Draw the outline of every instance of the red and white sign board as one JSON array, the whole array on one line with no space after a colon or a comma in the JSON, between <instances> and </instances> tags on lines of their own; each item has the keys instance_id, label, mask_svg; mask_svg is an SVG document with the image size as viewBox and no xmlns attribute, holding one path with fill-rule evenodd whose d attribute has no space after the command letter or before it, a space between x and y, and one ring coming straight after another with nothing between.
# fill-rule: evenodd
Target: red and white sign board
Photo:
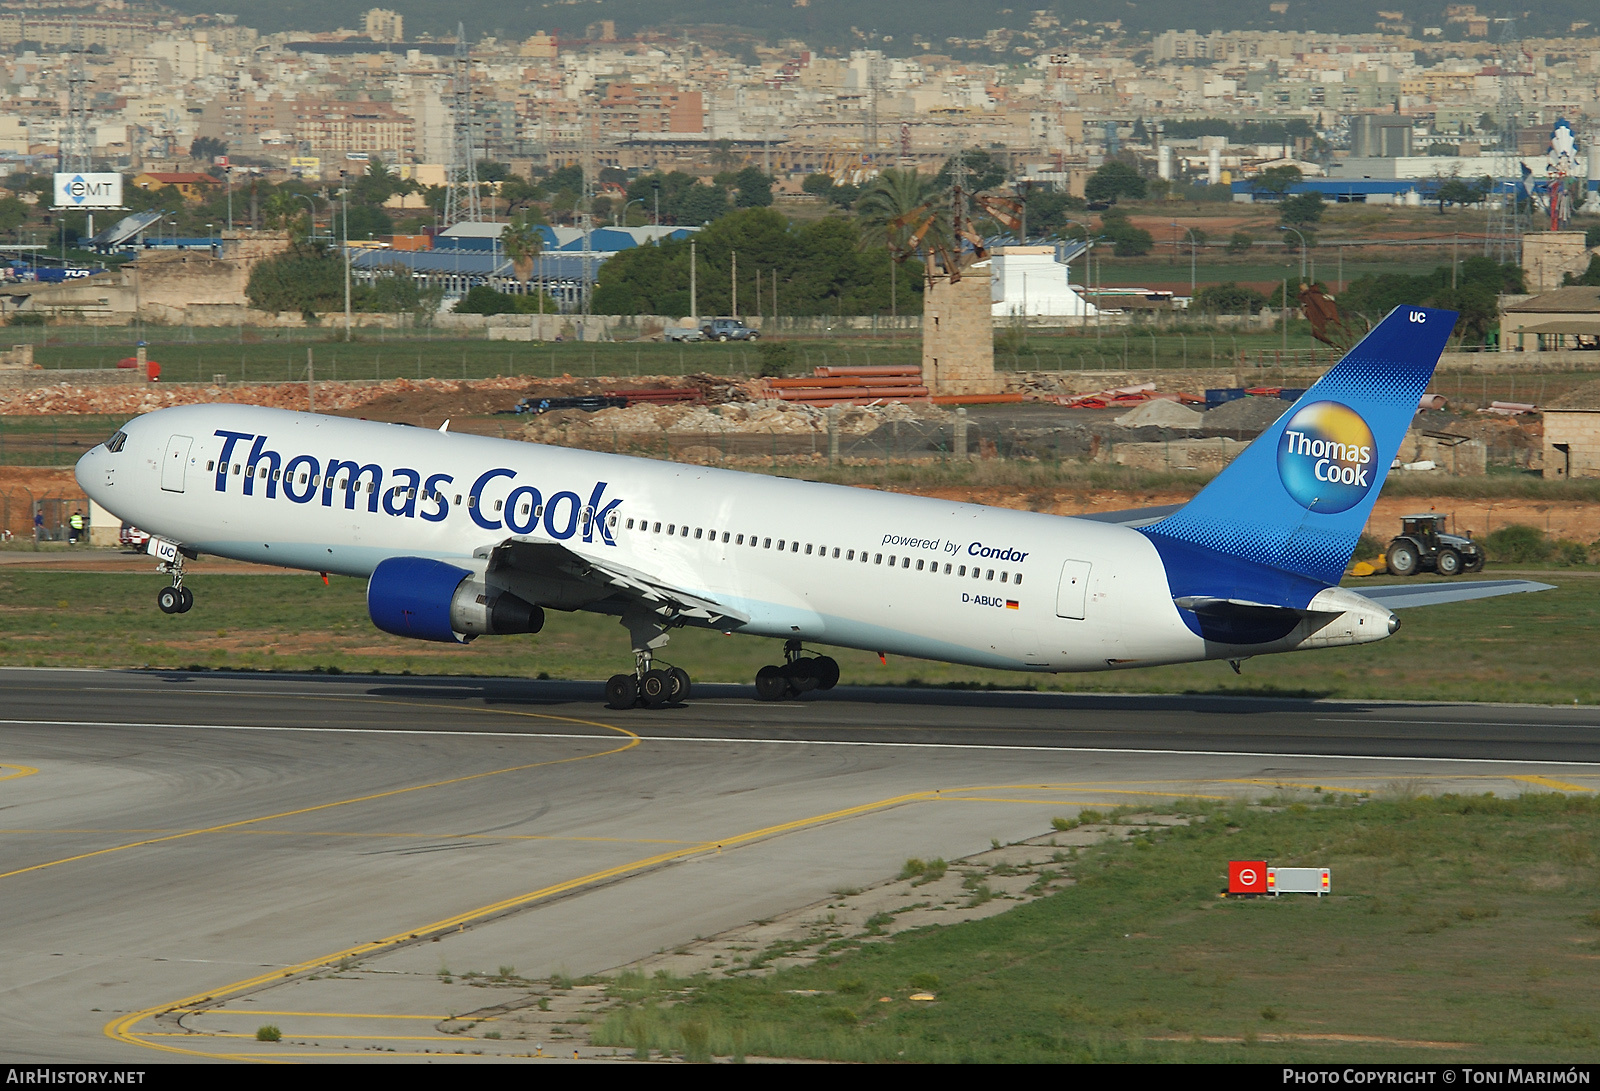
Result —
<instances>
[{"instance_id":1,"label":"red and white sign board","mask_svg":"<svg viewBox=\"0 0 1600 1091\"><path fill-rule=\"evenodd\" d=\"M1285 893L1313 893L1320 897L1331 892L1331 874L1329 868L1286 868L1274 867L1267 870L1267 884L1272 894L1277 895Z\"/></svg>"},{"instance_id":2,"label":"red and white sign board","mask_svg":"<svg viewBox=\"0 0 1600 1091\"><path fill-rule=\"evenodd\" d=\"M1264 894L1268 893L1267 876L1268 868L1264 861L1230 861L1228 894Z\"/></svg>"}]
</instances>

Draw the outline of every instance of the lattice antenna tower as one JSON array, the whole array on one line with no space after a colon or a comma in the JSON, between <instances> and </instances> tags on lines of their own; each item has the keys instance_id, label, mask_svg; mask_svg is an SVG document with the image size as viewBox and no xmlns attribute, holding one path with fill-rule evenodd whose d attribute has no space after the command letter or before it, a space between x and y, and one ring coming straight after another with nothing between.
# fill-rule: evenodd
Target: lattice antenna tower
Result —
<instances>
[{"instance_id":1,"label":"lattice antenna tower","mask_svg":"<svg viewBox=\"0 0 1600 1091\"><path fill-rule=\"evenodd\" d=\"M475 111L471 82L471 62L463 25L459 22L454 63L452 105L454 134L451 172L446 198L443 225L447 228L463 222L476 222L482 218L477 170L477 143L475 137Z\"/></svg>"},{"instance_id":2,"label":"lattice antenna tower","mask_svg":"<svg viewBox=\"0 0 1600 1091\"><path fill-rule=\"evenodd\" d=\"M1510 174L1510 191L1503 195L1499 206L1492 211L1485 239L1485 254L1498 262L1521 264L1522 236L1527 227L1521 207L1524 196L1520 167L1519 140L1523 119L1523 108L1519 87L1523 52L1514 17L1508 18L1502 26L1499 43L1500 92L1496 120L1500 127L1497 159L1501 172Z\"/></svg>"},{"instance_id":3,"label":"lattice antenna tower","mask_svg":"<svg viewBox=\"0 0 1600 1091\"><path fill-rule=\"evenodd\" d=\"M72 22L68 59L66 112L60 140L60 171L72 173L88 172L91 168L91 147L89 133L89 114L82 29L75 15Z\"/></svg>"}]
</instances>

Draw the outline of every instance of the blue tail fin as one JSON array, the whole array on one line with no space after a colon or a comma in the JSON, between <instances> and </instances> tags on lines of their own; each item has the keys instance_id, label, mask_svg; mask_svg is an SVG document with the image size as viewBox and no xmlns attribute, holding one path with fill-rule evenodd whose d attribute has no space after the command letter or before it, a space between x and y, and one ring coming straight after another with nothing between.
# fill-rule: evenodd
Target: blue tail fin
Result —
<instances>
[{"instance_id":1,"label":"blue tail fin","mask_svg":"<svg viewBox=\"0 0 1600 1091\"><path fill-rule=\"evenodd\" d=\"M1163 556L1174 595L1208 595L1299 608L1320 588L1338 584L1456 320L1455 312L1402 306L1393 311L1188 504L1168 518L1143 529Z\"/></svg>"}]
</instances>

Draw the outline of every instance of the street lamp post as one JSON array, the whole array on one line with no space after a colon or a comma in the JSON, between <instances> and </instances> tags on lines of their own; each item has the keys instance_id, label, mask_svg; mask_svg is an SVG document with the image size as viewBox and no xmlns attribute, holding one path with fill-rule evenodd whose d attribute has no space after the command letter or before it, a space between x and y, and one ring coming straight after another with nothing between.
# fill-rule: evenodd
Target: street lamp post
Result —
<instances>
[{"instance_id":1,"label":"street lamp post","mask_svg":"<svg viewBox=\"0 0 1600 1091\"><path fill-rule=\"evenodd\" d=\"M351 292L351 270L348 229L348 187L344 184L345 172L341 171L341 194L342 246L344 265L345 339L350 342L352 323Z\"/></svg>"},{"instance_id":2,"label":"street lamp post","mask_svg":"<svg viewBox=\"0 0 1600 1091\"><path fill-rule=\"evenodd\" d=\"M1303 285L1306 281L1306 265L1308 244L1304 235L1300 230L1286 225L1279 225L1278 230L1286 232L1291 232L1300 238L1300 249L1301 265L1300 280Z\"/></svg>"},{"instance_id":3,"label":"street lamp post","mask_svg":"<svg viewBox=\"0 0 1600 1091\"><path fill-rule=\"evenodd\" d=\"M1190 227L1186 229L1186 234L1189 239L1191 254L1191 298L1196 294L1196 241L1194 237L1194 229Z\"/></svg>"},{"instance_id":4,"label":"street lamp post","mask_svg":"<svg viewBox=\"0 0 1600 1091\"><path fill-rule=\"evenodd\" d=\"M618 215L614 220L614 226L626 226L626 215L628 207L635 203L643 204L643 198L631 199L626 202Z\"/></svg>"},{"instance_id":5,"label":"street lamp post","mask_svg":"<svg viewBox=\"0 0 1600 1091\"><path fill-rule=\"evenodd\" d=\"M309 196L305 194L293 194L296 198L307 201L308 207L309 222L308 239L314 240L316 238L315 221L315 207L313 199Z\"/></svg>"},{"instance_id":6,"label":"street lamp post","mask_svg":"<svg viewBox=\"0 0 1600 1091\"><path fill-rule=\"evenodd\" d=\"M214 223L207 223L208 235L208 248L214 258L217 255L213 235Z\"/></svg>"},{"instance_id":7,"label":"street lamp post","mask_svg":"<svg viewBox=\"0 0 1600 1091\"><path fill-rule=\"evenodd\" d=\"M659 203L660 189L661 188L659 178L652 180L652 187L654 203L654 215L653 217L654 225L659 227L660 223Z\"/></svg>"}]
</instances>

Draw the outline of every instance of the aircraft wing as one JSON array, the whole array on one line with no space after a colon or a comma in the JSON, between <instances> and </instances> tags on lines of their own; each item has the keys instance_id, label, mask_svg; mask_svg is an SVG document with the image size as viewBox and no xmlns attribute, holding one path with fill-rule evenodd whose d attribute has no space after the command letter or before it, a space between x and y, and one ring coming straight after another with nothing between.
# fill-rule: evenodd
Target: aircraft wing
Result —
<instances>
[{"instance_id":1,"label":"aircraft wing","mask_svg":"<svg viewBox=\"0 0 1600 1091\"><path fill-rule=\"evenodd\" d=\"M652 611L666 612L679 617L698 619L717 625L743 625L750 620L748 615L708 598L680 589L649 575L615 563L584 557L559 542L518 536L511 538L488 550L489 572L512 570L522 579L557 585L547 592L535 592L539 600L558 604L578 598L594 601L613 598L637 603Z\"/></svg>"},{"instance_id":2,"label":"aircraft wing","mask_svg":"<svg viewBox=\"0 0 1600 1091\"><path fill-rule=\"evenodd\" d=\"M1481 580L1475 581L1444 583L1398 584L1359 589L1359 594L1392 610L1411 607L1424 606L1555 589L1553 585L1523 580Z\"/></svg>"},{"instance_id":3,"label":"aircraft wing","mask_svg":"<svg viewBox=\"0 0 1600 1091\"><path fill-rule=\"evenodd\" d=\"M1108 523L1133 527L1139 527L1152 524L1169 516L1185 505L1175 504L1138 509L1134 509L1074 515L1072 518Z\"/></svg>"}]
</instances>

